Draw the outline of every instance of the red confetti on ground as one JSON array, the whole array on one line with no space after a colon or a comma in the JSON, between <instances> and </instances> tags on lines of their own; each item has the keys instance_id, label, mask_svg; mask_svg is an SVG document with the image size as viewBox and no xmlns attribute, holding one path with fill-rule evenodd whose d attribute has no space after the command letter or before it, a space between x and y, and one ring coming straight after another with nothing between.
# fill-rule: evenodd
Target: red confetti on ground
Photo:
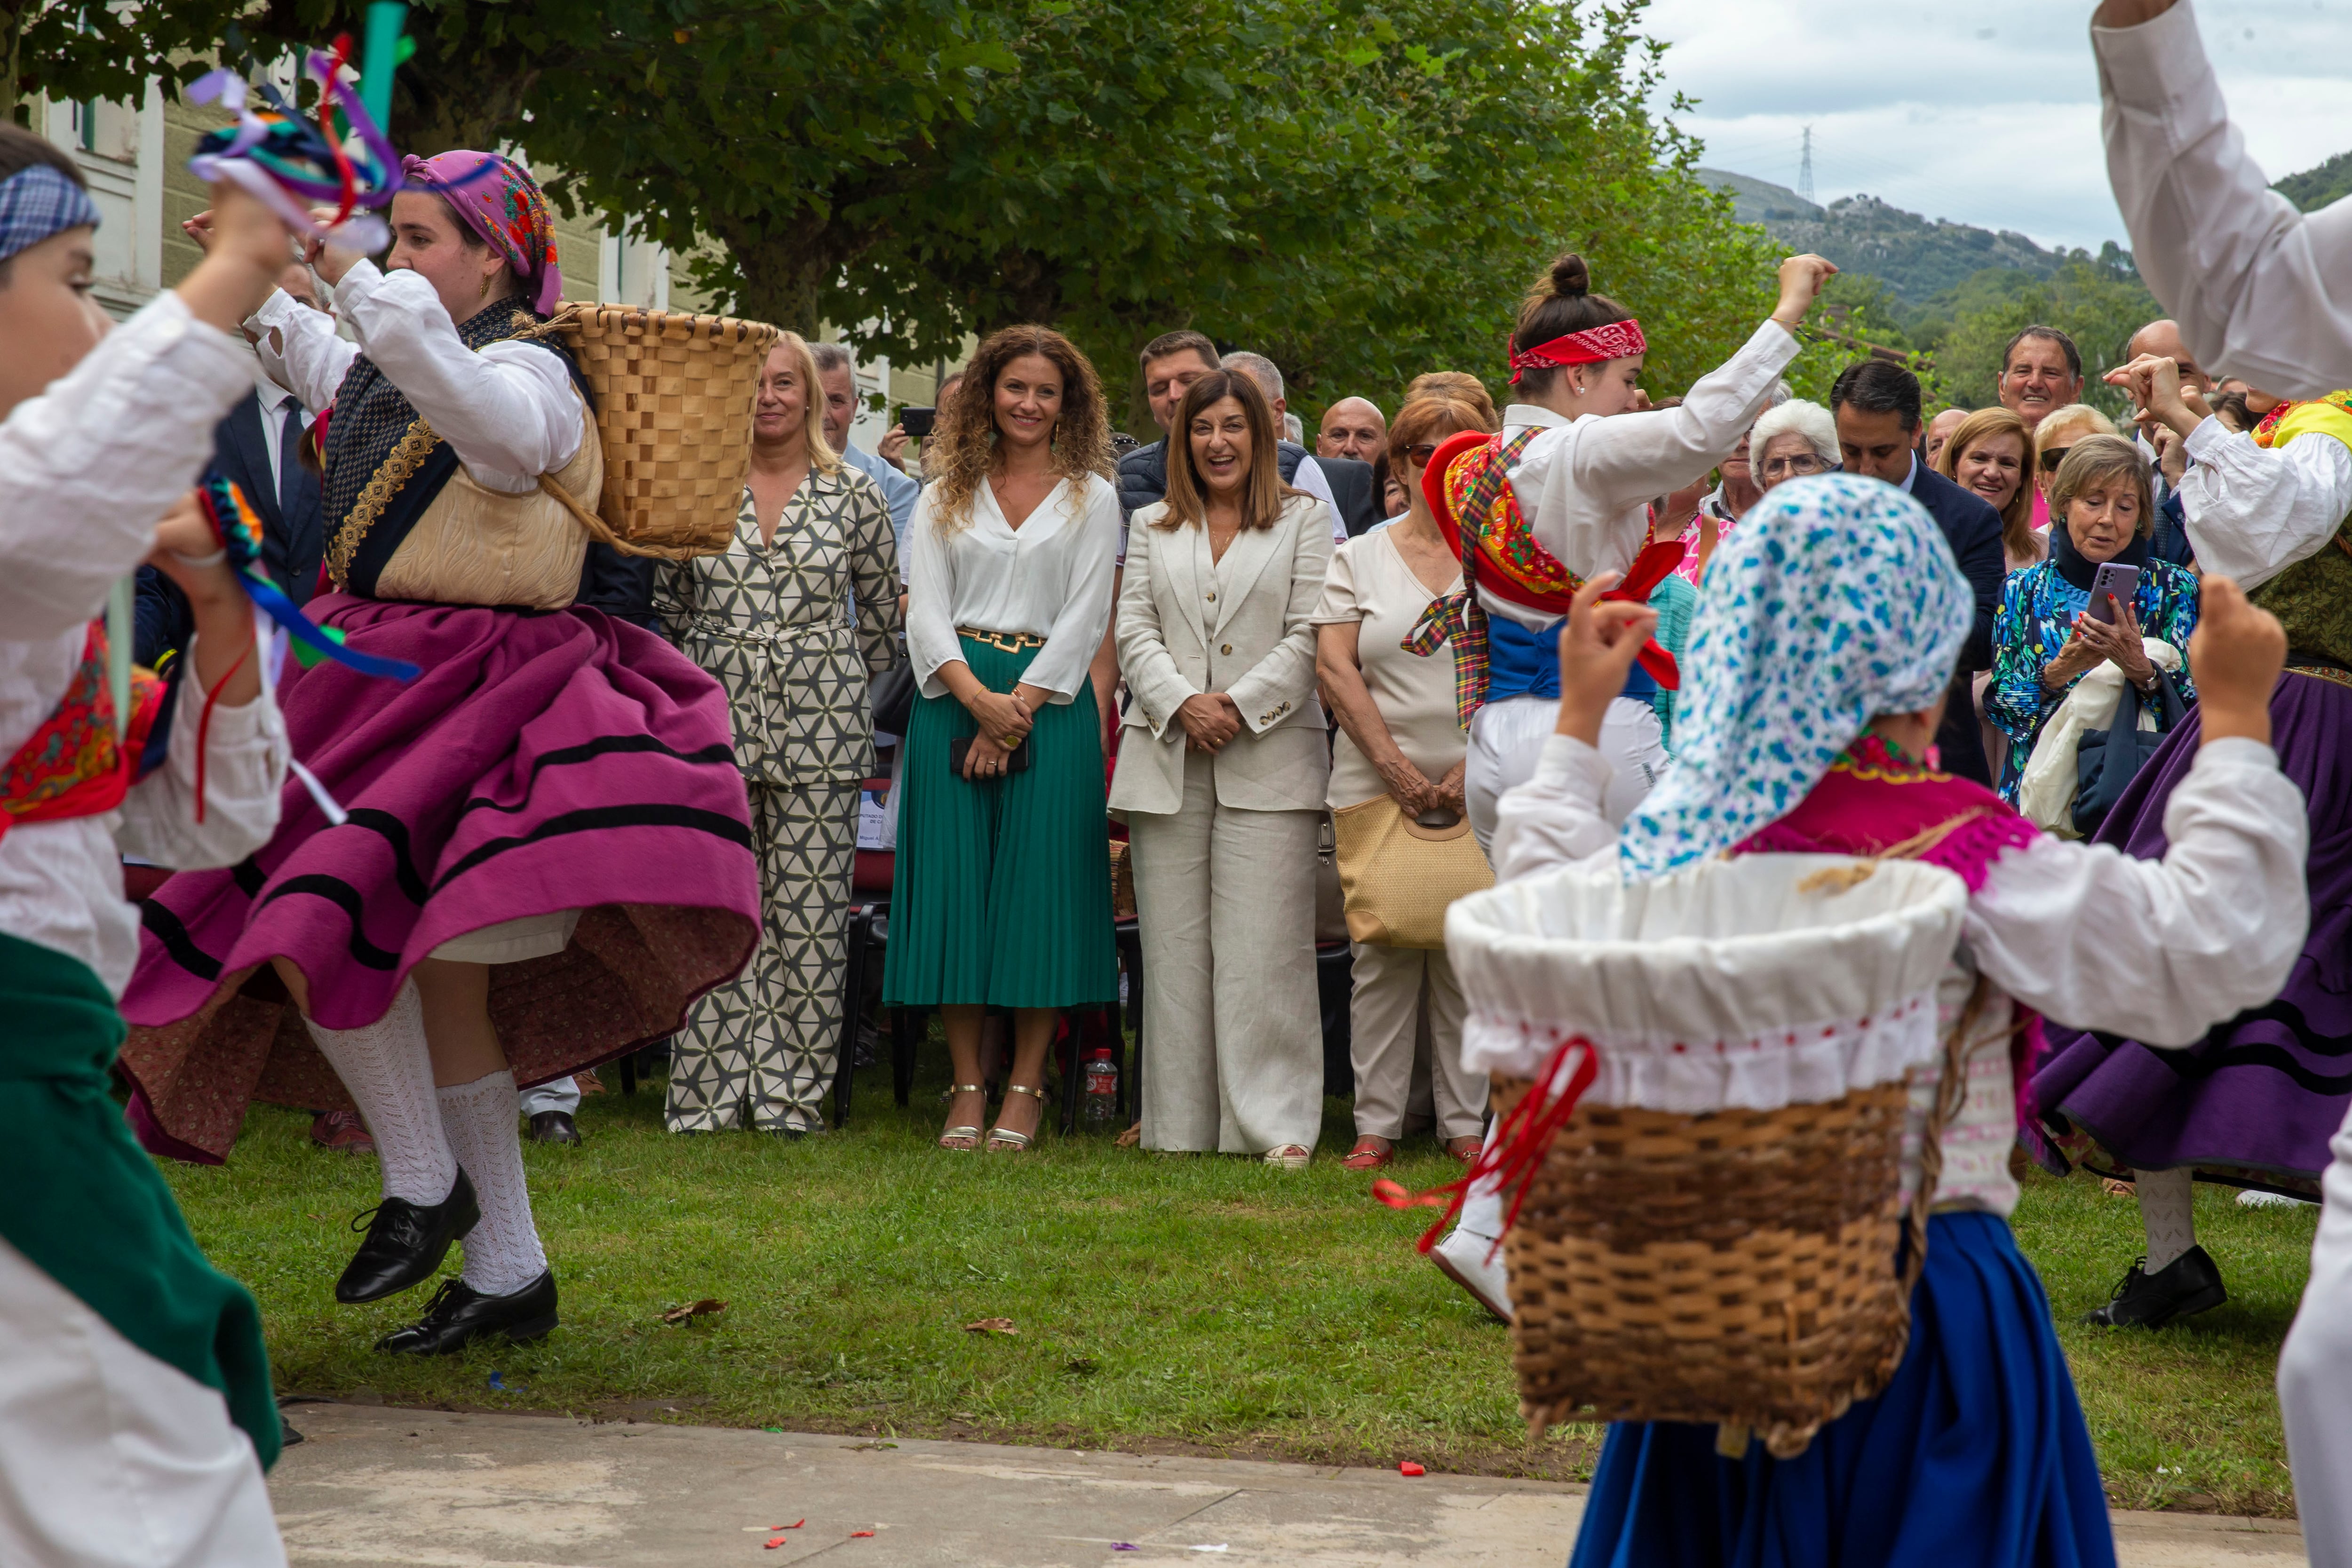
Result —
<instances>
[{"instance_id":1,"label":"red confetti on ground","mask_svg":"<svg viewBox=\"0 0 2352 1568\"><path fill-rule=\"evenodd\" d=\"M772 1550L779 1549L786 1544L786 1539L781 1535L769 1540L764 1543L765 1549Z\"/></svg>"},{"instance_id":2,"label":"red confetti on ground","mask_svg":"<svg viewBox=\"0 0 2352 1568\"><path fill-rule=\"evenodd\" d=\"M877 1532L870 1531L859 1531L851 1532L851 1539L874 1537Z\"/></svg>"},{"instance_id":3,"label":"red confetti on ground","mask_svg":"<svg viewBox=\"0 0 2352 1568\"><path fill-rule=\"evenodd\" d=\"M1425 1474L1424 1467L1417 1462L1408 1460L1399 1463L1399 1472L1405 1477L1420 1477Z\"/></svg>"},{"instance_id":4,"label":"red confetti on ground","mask_svg":"<svg viewBox=\"0 0 2352 1568\"><path fill-rule=\"evenodd\" d=\"M802 1528L806 1523L805 1517L791 1524L771 1527L773 1530L780 1531Z\"/></svg>"}]
</instances>

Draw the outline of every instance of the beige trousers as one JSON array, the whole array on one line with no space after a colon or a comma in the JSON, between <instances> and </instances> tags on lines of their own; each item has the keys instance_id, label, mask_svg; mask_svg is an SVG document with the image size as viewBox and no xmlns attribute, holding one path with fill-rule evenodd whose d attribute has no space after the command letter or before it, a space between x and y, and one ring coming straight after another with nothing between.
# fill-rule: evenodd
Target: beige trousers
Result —
<instances>
[{"instance_id":1,"label":"beige trousers","mask_svg":"<svg viewBox=\"0 0 2352 1568\"><path fill-rule=\"evenodd\" d=\"M1181 809L1173 814L1129 813L1144 974L1142 1144L1150 1149L1257 1154L1289 1143L1314 1148L1319 1135L1323 1097L1322 1044L1314 951L1315 876L1319 812L1234 810L1216 801L1212 758L1188 751Z\"/></svg>"},{"instance_id":2,"label":"beige trousers","mask_svg":"<svg viewBox=\"0 0 2352 1568\"><path fill-rule=\"evenodd\" d=\"M1353 946L1351 1037L1357 1133L1395 1141L1402 1136L1413 1082L1419 1022L1426 1016L1431 1044L1428 1078L1433 1096L1437 1135L1440 1141L1481 1134L1487 1087L1483 1078L1462 1068L1461 1048L1465 1001L1444 951L1360 943Z\"/></svg>"}]
</instances>

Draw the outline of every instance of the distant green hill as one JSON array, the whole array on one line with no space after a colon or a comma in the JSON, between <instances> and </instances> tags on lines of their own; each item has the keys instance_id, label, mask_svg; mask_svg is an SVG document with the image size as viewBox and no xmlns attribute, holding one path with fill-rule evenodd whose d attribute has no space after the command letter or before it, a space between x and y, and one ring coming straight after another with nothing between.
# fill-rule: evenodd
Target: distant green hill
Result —
<instances>
[{"instance_id":1,"label":"distant green hill","mask_svg":"<svg viewBox=\"0 0 2352 1568\"><path fill-rule=\"evenodd\" d=\"M2352 194L2352 152L2339 153L2316 167L2286 176L2273 185L2305 213L2314 211Z\"/></svg>"},{"instance_id":2,"label":"distant green hill","mask_svg":"<svg viewBox=\"0 0 2352 1568\"><path fill-rule=\"evenodd\" d=\"M1732 195L1737 217L1763 225L1775 237L1795 248L1820 253L1848 272L1869 274L1883 279L1898 300L1916 307L1953 289L1985 268L2013 268L2039 279L2049 277L2068 258L2064 253L2044 249L2021 234L1927 219L1865 195L1843 198L1824 207L1809 203L1786 187L1728 172L1700 168L1698 178Z\"/></svg>"}]
</instances>

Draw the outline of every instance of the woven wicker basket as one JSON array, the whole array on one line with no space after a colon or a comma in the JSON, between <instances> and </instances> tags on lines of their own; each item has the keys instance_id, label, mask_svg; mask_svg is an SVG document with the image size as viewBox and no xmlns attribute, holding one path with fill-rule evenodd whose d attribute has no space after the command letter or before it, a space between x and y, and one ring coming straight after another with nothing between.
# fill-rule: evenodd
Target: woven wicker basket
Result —
<instances>
[{"instance_id":1,"label":"woven wicker basket","mask_svg":"<svg viewBox=\"0 0 2352 1568\"><path fill-rule=\"evenodd\" d=\"M1473 1065L1529 1061L1506 1048L1515 1035L1564 1042L1545 1073L1587 1050L1597 1075L1564 1120L1521 1116L1505 1123L1526 1182L1507 1242L1517 1373L1531 1434L1561 1421L1667 1421L1717 1425L1741 1452L1753 1432L1780 1458L1801 1453L1820 1426L1883 1389L1904 1356L1945 1127L1967 1088L1958 1064L1984 993L1939 1039L1932 992L1957 938L1966 894L1955 878L1932 868L1759 855L1710 864L1661 883L1623 887L1612 868L1508 885L1456 904L1450 949L1465 990L1481 997L1465 1037L1496 1047ZM1904 1198L1902 1153L1911 1072L1942 1057L1943 1069L1925 1131L1922 1181ZM1496 1070L1497 1108L1507 1119L1532 1090L1528 1067Z\"/></svg>"},{"instance_id":2,"label":"woven wicker basket","mask_svg":"<svg viewBox=\"0 0 2352 1568\"><path fill-rule=\"evenodd\" d=\"M592 535L629 554L683 560L729 548L748 473L752 419L759 374L780 331L766 323L613 305L565 303L548 324L574 353L595 397L605 477L597 515L563 498Z\"/></svg>"}]
</instances>

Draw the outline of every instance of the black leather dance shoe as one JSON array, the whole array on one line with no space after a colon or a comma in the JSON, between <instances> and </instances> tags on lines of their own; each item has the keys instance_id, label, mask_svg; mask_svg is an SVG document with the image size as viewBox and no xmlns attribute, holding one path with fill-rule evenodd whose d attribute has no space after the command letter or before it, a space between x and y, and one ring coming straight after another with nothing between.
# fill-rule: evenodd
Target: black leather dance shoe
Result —
<instances>
[{"instance_id":1,"label":"black leather dance shoe","mask_svg":"<svg viewBox=\"0 0 2352 1568\"><path fill-rule=\"evenodd\" d=\"M363 1241L336 1284L335 1298L343 1304L362 1304L391 1296L432 1278L440 1269L450 1246L479 1223L479 1208L470 1182L461 1169L448 1196L436 1205L419 1205L396 1197L385 1197L378 1207L360 1216L367 1221Z\"/></svg>"},{"instance_id":2,"label":"black leather dance shoe","mask_svg":"<svg viewBox=\"0 0 2352 1568\"><path fill-rule=\"evenodd\" d=\"M2084 1314L2081 1321L2089 1325L2158 1328L2179 1317L2196 1314L2221 1304L2228 1299L2218 1268L2201 1246L2194 1246L2162 1269L2149 1275L2144 1268L2145 1259L2137 1260L2116 1288L2108 1304Z\"/></svg>"},{"instance_id":3,"label":"black leather dance shoe","mask_svg":"<svg viewBox=\"0 0 2352 1568\"><path fill-rule=\"evenodd\" d=\"M472 1289L457 1277L446 1280L429 1301L422 1321L387 1335L373 1346L378 1352L423 1355L455 1353L473 1340L497 1333L518 1342L541 1338L558 1324L556 1284L551 1268L520 1290L503 1296L486 1295Z\"/></svg>"}]
</instances>

